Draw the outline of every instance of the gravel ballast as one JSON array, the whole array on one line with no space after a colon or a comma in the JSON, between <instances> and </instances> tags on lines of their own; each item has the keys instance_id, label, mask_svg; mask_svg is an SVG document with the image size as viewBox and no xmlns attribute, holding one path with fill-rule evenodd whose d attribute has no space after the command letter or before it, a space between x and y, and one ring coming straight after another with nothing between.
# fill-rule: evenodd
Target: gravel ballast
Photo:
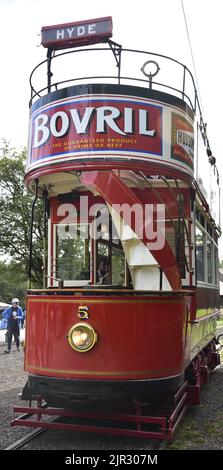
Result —
<instances>
[{"instance_id":1,"label":"gravel ballast","mask_svg":"<svg viewBox=\"0 0 223 470\"><path fill-rule=\"evenodd\" d=\"M5 354L6 346L4 343L0 343L0 378L1 376L0 385L0 449L3 449L10 445L15 441L23 436L28 432L31 431L26 428L16 427L12 428L9 423L13 418L13 405L20 405L23 403L26 407L26 402L22 402L19 396L19 394L26 382L27 375L23 370L23 366L24 354L22 350L19 353L16 349L15 345L12 346L12 350L10 354Z\"/></svg>"}]
</instances>

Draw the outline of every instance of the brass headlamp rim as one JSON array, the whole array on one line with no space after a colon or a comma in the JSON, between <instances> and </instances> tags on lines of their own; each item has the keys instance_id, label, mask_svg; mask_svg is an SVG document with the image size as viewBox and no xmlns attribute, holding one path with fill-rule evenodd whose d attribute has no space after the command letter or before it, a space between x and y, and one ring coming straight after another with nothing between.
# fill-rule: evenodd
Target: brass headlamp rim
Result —
<instances>
[{"instance_id":1,"label":"brass headlamp rim","mask_svg":"<svg viewBox=\"0 0 223 470\"><path fill-rule=\"evenodd\" d=\"M80 352L86 352L90 350L94 346L98 339L98 335L97 334L91 325L88 324L83 322L78 322L71 326L67 336L68 336L68 341L70 345L75 351ZM85 349L79 349L74 343L72 337L72 335L75 329L79 328L77 327L83 327L91 333L93 339L89 346Z\"/></svg>"}]
</instances>

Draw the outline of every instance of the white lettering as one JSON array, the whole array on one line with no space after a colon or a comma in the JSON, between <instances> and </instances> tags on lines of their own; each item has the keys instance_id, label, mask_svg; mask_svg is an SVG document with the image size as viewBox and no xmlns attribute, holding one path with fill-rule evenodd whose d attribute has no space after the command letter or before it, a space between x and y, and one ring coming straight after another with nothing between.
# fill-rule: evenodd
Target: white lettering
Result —
<instances>
[{"instance_id":1,"label":"white lettering","mask_svg":"<svg viewBox=\"0 0 223 470\"><path fill-rule=\"evenodd\" d=\"M149 111L142 109L136 110L127 107L121 112L117 107L107 106L92 107L90 106L83 109L81 106L81 110L75 108L64 111L59 111L49 116L46 114L40 114L34 121L34 128L33 147L35 148L44 144L51 134L58 138L64 136L68 131L77 134L87 134L90 130L91 121L94 121L95 129L96 133L107 133L107 126L116 133L125 137L129 134L141 134L150 137L155 137L157 132L153 129L149 130ZM178 137L178 142L183 141L182 146L192 147L193 141L191 137L179 132ZM121 142L129 143L132 139L125 140L121 139L116 139L116 143ZM138 129L135 128L138 121ZM136 115L138 112L138 120ZM72 129L69 131L69 126Z\"/></svg>"},{"instance_id":2,"label":"white lettering","mask_svg":"<svg viewBox=\"0 0 223 470\"><path fill-rule=\"evenodd\" d=\"M162 249L165 243L165 205L161 204L145 204L144 207L138 203L131 205L126 203L122 204L114 204L110 206L100 203L89 205L88 200L88 196L80 196L80 204L78 214L75 205L68 203L61 204L57 210L57 217L60 219L56 225L56 233L59 240L76 239L80 237L83 239L97 240L102 237L108 240L110 235L115 240L119 234L121 240L123 237L126 225L130 227L132 232L136 234L137 238L144 241L149 250L158 250ZM109 211L113 222L111 232L109 236Z\"/></svg>"},{"instance_id":3,"label":"white lettering","mask_svg":"<svg viewBox=\"0 0 223 470\"><path fill-rule=\"evenodd\" d=\"M78 27L77 28L77 36L81 36L85 34L85 27L84 26L80 26Z\"/></svg>"},{"instance_id":4,"label":"white lettering","mask_svg":"<svg viewBox=\"0 0 223 470\"><path fill-rule=\"evenodd\" d=\"M89 231L90 237L94 240L98 240L102 235L106 235L103 232L103 226L108 228L109 226L109 212L107 206L100 203L96 203L98 204L93 204L90 208L89 213L89 217L93 219L90 225L90 229Z\"/></svg>"},{"instance_id":5,"label":"white lettering","mask_svg":"<svg viewBox=\"0 0 223 470\"><path fill-rule=\"evenodd\" d=\"M125 133L132 133L133 131L133 112L132 108L124 108L124 129Z\"/></svg>"},{"instance_id":6,"label":"white lettering","mask_svg":"<svg viewBox=\"0 0 223 470\"><path fill-rule=\"evenodd\" d=\"M96 29L95 31L96 25L97 24L90 24L92 25L88 25L88 34L96 34Z\"/></svg>"},{"instance_id":7,"label":"white lettering","mask_svg":"<svg viewBox=\"0 0 223 470\"><path fill-rule=\"evenodd\" d=\"M165 243L165 204L159 204L155 205L153 204L145 204L145 233L148 240L147 244L148 250L150 246L157 250L162 249Z\"/></svg>"},{"instance_id":8,"label":"white lettering","mask_svg":"<svg viewBox=\"0 0 223 470\"><path fill-rule=\"evenodd\" d=\"M50 128L52 135L56 137L60 137L66 134L67 131L69 126L69 119L66 113L62 111L55 113L52 117L50 123ZM57 124L59 117L61 120L61 129L59 130L57 130Z\"/></svg>"},{"instance_id":9,"label":"white lettering","mask_svg":"<svg viewBox=\"0 0 223 470\"><path fill-rule=\"evenodd\" d=\"M33 146L34 148L38 147L44 143L48 139L50 132L46 125L48 121L48 115L44 114L41 114L35 119L34 124L34 139ZM39 134L40 133L42 133L42 137L39 139L38 140Z\"/></svg>"},{"instance_id":10,"label":"white lettering","mask_svg":"<svg viewBox=\"0 0 223 470\"><path fill-rule=\"evenodd\" d=\"M89 211L88 200L88 196L80 196L80 217L79 219L80 225L88 223L88 215Z\"/></svg>"},{"instance_id":11,"label":"white lettering","mask_svg":"<svg viewBox=\"0 0 223 470\"><path fill-rule=\"evenodd\" d=\"M97 108L97 127L96 131L99 132L104 133L105 131L105 123L113 130L119 134L123 135L127 135L122 131L121 131L114 121L114 119L117 119L120 115L121 114L118 108L108 106L105 106ZM110 115L105 113L110 112Z\"/></svg>"},{"instance_id":12,"label":"white lettering","mask_svg":"<svg viewBox=\"0 0 223 470\"><path fill-rule=\"evenodd\" d=\"M75 27L71 28L67 28L67 31L70 38L72 37L72 33L74 32L75 28Z\"/></svg>"},{"instance_id":13,"label":"white lettering","mask_svg":"<svg viewBox=\"0 0 223 470\"><path fill-rule=\"evenodd\" d=\"M149 463L153 464L157 464L158 463L157 459L157 455L153 456L153 459L151 455L149 455L148 458L148 464L151 464Z\"/></svg>"},{"instance_id":14,"label":"white lettering","mask_svg":"<svg viewBox=\"0 0 223 470\"><path fill-rule=\"evenodd\" d=\"M122 227L121 218L123 219L124 223L130 226L134 232L136 232L138 237L143 240L143 208L140 204L136 203L131 206L127 203L119 204L117 204L116 203L112 205L111 215L113 220L114 220L115 213L112 211L116 211L119 215L120 217L116 225L116 229L118 233L121 233Z\"/></svg>"},{"instance_id":15,"label":"white lettering","mask_svg":"<svg viewBox=\"0 0 223 470\"><path fill-rule=\"evenodd\" d=\"M61 30L57 30L56 37L58 39L64 39L64 30L63 29Z\"/></svg>"},{"instance_id":16,"label":"white lettering","mask_svg":"<svg viewBox=\"0 0 223 470\"><path fill-rule=\"evenodd\" d=\"M80 118L77 109L71 109L70 111L74 125L76 129L77 134L84 133L88 132L87 131L87 127L89 123L94 107L87 107L83 116L82 121Z\"/></svg>"},{"instance_id":17,"label":"white lettering","mask_svg":"<svg viewBox=\"0 0 223 470\"><path fill-rule=\"evenodd\" d=\"M143 135L154 136L155 136L156 133L155 130L147 130L147 111L145 110L141 110L140 108L139 113L139 133Z\"/></svg>"},{"instance_id":18,"label":"white lettering","mask_svg":"<svg viewBox=\"0 0 223 470\"><path fill-rule=\"evenodd\" d=\"M84 465L91 466L94 468L98 465L99 459L101 457L94 457L88 456L90 457L81 456L77 456L74 454L72 454L72 461L70 457L66 457L65 460L65 464L69 464Z\"/></svg>"},{"instance_id":19,"label":"white lettering","mask_svg":"<svg viewBox=\"0 0 223 470\"><path fill-rule=\"evenodd\" d=\"M66 203L59 205L57 212L57 216L60 217L64 217L62 218L57 226L57 235L59 240L73 239L77 238L77 212L76 207L72 204Z\"/></svg>"}]
</instances>

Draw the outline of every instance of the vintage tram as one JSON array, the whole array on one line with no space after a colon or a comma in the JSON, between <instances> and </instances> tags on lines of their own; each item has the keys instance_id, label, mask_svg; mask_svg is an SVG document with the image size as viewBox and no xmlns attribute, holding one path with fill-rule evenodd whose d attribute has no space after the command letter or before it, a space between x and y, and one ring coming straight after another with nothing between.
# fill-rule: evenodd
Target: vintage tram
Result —
<instances>
[{"instance_id":1,"label":"vintage tram","mask_svg":"<svg viewBox=\"0 0 223 470\"><path fill-rule=\"evenodd\" d=\"M42 28L42 45L48 48L47 58L31 75L31 104L29 150L25 181L28 188L34 194L33 213L36 199L42 197L44 209L43 222L45 227L43 288L37 289L29 288L27 298L27 322L25 346L25 369L29 375L22 394L24 400L42 397L49 406L73 409L80 400L84 404L121 401L148 402L156 395L174 396L183 388L191 403L199 402L201 384L207 380L209 371L219 364L216 336L216 321L219 311L218 257L219 217L219 179L215 158L212 154L193 77L187 67L172 58L142 51L125 49L111 40L111 17L82 22ZM47 86L37 88L34 84L35 73L47 65ZM74 60L70 79L51 80L62 70L55 67L60 60L65 60L62 71L69 73L69 63ZM32 245L30 251L30 275L32 267ZM81 68L87 71L84 76L78 72ZM110 71L115 65L117 74Z\"/></svg>"}]
</instances>

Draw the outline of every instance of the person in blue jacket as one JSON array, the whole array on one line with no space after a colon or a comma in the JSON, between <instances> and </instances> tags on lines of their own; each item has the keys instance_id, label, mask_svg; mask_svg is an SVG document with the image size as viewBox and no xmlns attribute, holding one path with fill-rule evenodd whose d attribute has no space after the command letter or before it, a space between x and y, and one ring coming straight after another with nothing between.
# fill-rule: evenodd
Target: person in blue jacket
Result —
<instances>
[{"instance_id":1,"label":"person in blue jacket","mask_svg":"<svg viewBox=\"0 0 223 470\"><path fill-rule=\"evenodd\" d=\"M4 352L6 353L10 353L11 349L12 341L12 336L14 335L16 343L17 351L19 351L20 341L19 336L20 338L20 327L21 321L23 317L23 311L21 307L19 305L19 299L17 298L13 298L12 301L12 306L5 309L2 314L2 318L5 318L7 321L7 343L8 349Z\"/></svg>"}]
</instances>

